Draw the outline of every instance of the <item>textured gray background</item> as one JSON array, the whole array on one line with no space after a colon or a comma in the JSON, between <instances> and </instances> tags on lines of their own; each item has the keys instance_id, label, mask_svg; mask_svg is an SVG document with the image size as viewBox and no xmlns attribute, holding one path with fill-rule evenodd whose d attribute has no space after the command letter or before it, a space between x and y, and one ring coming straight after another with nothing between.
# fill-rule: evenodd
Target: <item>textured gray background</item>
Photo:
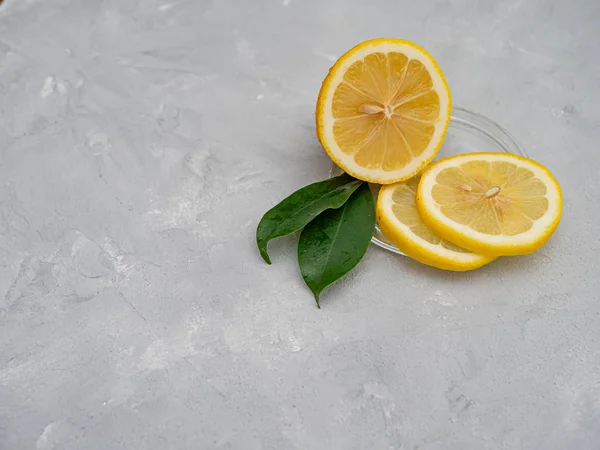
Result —
<instances>
[{"instance_id":1,"label":"textured gray background","mask_svg":"<svg viewBox=\"0 0 600 450\"><path fill-rule=\"evenodd\" d=\"M0 8L0 444L2 450L205 449L587 450L600 448L599 174L600 170L600 4L597 0L419 1L251 0L6 0ZM530 154L553 171L564 187L565 215L555 237L534 256L502 260L471 274L442 273L372 247L356 272L325 293L320 311L302 282L295 261L295 237L272 243L273 267L261 262L254 245L255 226L263 212L294 189L327 176L329 162L315 140L313 110L320 83L335 58L357 42L382 35L412 39L429 49L446 72L457 104L490 116L515 133Z\"/></svg>"}]
</instances>

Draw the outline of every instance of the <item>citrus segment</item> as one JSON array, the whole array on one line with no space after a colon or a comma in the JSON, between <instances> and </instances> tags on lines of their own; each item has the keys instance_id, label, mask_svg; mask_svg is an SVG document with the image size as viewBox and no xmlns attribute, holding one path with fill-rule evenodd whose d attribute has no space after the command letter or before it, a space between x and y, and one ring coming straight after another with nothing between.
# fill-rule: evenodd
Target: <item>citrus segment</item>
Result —
<instances>
[{"instance_id":1,"label":"citrus segment","mask_svg":"<svg viewBox=\"0 0 600 450\"><path fill-rule=\"evenodd\" d=\"M403 252L419 262L445 270L462 271L472 270L482 266L494 260L494 257L484 256L473 253L444 240L434 233L422 220L416 208L415 201L418 179L414 178L407 181L385 186L380 190L377 205L377 216L380 229L387 238Z\"/></svg>"},{"instance_id":2,"label":"citrus segment","mask_svg":"<svg viewBox=\"0 0 600 450\"><path fill-rule=\"evenodd\" d=\"M331 69L322 86L317 103L316 117L318 138L329 156L344 170L359 179L376 183L387 184L411 178L433 159L442 143L450 120L451 102L450 91L442 73L437 64L425 50L408 41L392 39L375 39L358 45L342 56Z\"/></svg>"},{"instance_id":3,"label":"citrus segment","mask_svg":"<svg viewBox=\"0 0 600 450\"><path fill-rule=\"evenodd\" d=\"M530 253L541 247L549 238L558 225L562 209L562 198L559 185L547 169L534 161L514 155L503 153L475 153L456 156L442 160L428 168L422 176L418 191L417 206L424 220L437 234L461 246L480 253L499 255L513 255Z\"/></svg>"}]
</instances>

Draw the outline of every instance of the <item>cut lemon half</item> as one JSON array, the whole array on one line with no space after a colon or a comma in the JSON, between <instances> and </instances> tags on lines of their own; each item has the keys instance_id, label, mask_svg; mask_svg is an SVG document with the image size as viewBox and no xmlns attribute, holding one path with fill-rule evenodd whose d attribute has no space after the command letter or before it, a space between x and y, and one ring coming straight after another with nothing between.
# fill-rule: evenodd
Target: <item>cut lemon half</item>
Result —
<instances>
[{"instance_id":1,"label":"cut lemon half","mask_svg":"<svg viewBox=\"0 0 600 450\"><path fill-rule=\"evenodd\" d=\"M496 257L484 256L471 252L442 239L430 230L422 220L416 208L415 201L418 182L417 177L407 181L385 186L380 190L377 203L377 216L380 229L385 236L404 253L419 262L445 270L460 271L473 270L493 261Z\"/></svg>"},{"instance_id":2,"label":"cut lemon half","mask_svg":"<svg viewBox=\"0 0 600 450\"><path fill-rule=\"evenodd\" d=\"M562 196L559 184L547 168L532 160L508 153L471 153L444 159L429 167L422 176L418 187L417 208L425 223L438 235L460 246L481 254L498 255L516 255L532 253L541 247L550 237L558 225L562 210Z\"/></svg>"},{"instance_id":3,"label":"cut lemon half","mask_svg":"<svg viewBox=\"0 0 600 450\"><path fill-rule=\"evenodd\" d=\"M375 39L361 43L347 52L334 64L322 85L317 102L316 115L317 137L333 161L348 173L359 179L380 184L387 184L411 178L423 169L436 155L444 139L451 115L451 97L448 85L437 63L424 49L408 41L393 39Z\"/></svg>"}]
</instances>

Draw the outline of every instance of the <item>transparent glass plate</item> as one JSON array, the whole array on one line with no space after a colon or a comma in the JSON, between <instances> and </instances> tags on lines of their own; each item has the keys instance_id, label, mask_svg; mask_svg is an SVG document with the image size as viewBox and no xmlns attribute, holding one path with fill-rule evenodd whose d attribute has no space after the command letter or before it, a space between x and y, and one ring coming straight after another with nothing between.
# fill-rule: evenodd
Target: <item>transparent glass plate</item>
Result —
<instances>
[{"instance_id":1,"label":"transparent glass plate","mask_svg":"<svg viewBox=\"0 0 600 450\"><path fill-rule=\"evenodd\" d=\"M445 140L435 160L459 154L478 152L505 152L527 157L526 153L516 139L507 131L493 121L483 116L458 107L454 107ZM372 241L376 245L397 254L405 255L384 237L377 225ZM330 172L332 177L339 175L344 172L334 164ZM378 192L378 186L372 185L374 193Z\"/></svg>"}]
</instances>

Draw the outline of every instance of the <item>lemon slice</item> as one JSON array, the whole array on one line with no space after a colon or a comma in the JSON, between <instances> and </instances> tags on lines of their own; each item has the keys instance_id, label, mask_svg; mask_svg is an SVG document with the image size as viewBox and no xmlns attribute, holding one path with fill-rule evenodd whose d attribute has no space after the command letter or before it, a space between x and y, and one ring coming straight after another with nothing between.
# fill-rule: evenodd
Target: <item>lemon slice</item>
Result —
<instances>
[{"instance_id":1,"label":"lemon slice","mask_svg":"<svg viewBox=\"0 0 600 450\"><path fill-rule=\"evenodd\" d=\"M473 253L442 239L431 231L421 219L415 205L415 200L418 182L417 177L407 181L385 186L380 190L377 205L377 217L380 229L385 236L404 253L419 262L445 270L460 271L474 270L492 261L496 258Z\"/></svg>"},{"instance_id":2,"label":"lemon slice","mask_svg":"<svg viewBox=\"0 0 600 450\"><path fill-rule=\"evenodd\" d=\"M436 155L444 139L451 115L451 97L448 85L437 63L424 49L408 41L393 39L375 39L361 43L346 53L334 64L322 85L318 98L316 112L317 134L322 145L333 161L348 173L359 179L380 184L387 184L411 178L423 169Z\"/></svg>"},{"instance_id":3,"label":"lemon slice","mask_svg":"<svg viewBox=\"0 0 600 450\"><path fill-rule=\"evenodd\" d=\"M417 207L424 221L436 234L460 246L481 254L498 255L516 255L532 253L541 247L550 237L558 225L562 210L562 198L560 186L548 169L529 159L506 153L471 153L444 159L429 167L423 174L418 188Z\"/></svg>"}]
</instances>

